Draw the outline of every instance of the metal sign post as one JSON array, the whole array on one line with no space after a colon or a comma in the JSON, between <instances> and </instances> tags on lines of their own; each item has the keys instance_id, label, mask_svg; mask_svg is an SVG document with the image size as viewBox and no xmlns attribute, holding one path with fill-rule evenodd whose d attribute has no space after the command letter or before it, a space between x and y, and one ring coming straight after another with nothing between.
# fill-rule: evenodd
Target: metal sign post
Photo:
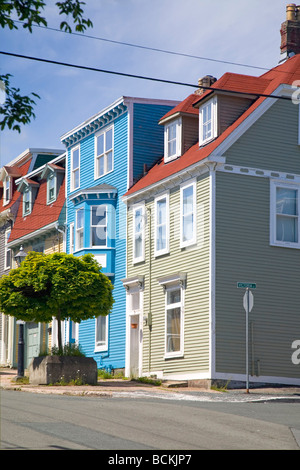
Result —
<instances>
[{"instance_id":1,"label":"metal sign post","mask_svg":"<svg viewBox=\"0 0 300 470\"><path fill-rule=\"evenodd\" d=\"M253 283L246 283L238 282L237 285L238 288L244 288L247 290L246 291L243 298L243 304L246 314L246 392L249 393L249 344L248 346L249 340L249 314L251 311L253 307L254 303L254 298L250 288L255 289L257 284Z\"/></svg>"}]
</instances>

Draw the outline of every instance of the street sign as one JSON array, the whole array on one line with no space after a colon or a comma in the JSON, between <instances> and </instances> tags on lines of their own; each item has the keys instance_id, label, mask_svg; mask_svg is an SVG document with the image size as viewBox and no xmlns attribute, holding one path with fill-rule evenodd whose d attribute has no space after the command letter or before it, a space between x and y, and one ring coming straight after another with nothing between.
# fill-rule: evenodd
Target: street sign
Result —
<instances>
[{"instance_id":1,"label":"street sign","mask_svg":"<svg viewBox=\"0 0 300 470\"><path fill-rule=\"evenodd\" d=\"M237 288L244 288L255 289L256 287L256 283L252 283L238 282L237 284Z\"/></svg>"},{"instance_id":2,"label":"street sign","mask_svg":"<svg viewBox=\"0 0 300 470\"><path fill-rule=\"evenodd\" d=\"M249 290L247 290L244 295L243 300L243 305L246 312L247 313L251 312L252 309L254 304L254 297L251 291Z\"/></svg>"},{"instance_id":3,"label":"street sign","mask_svg":"<svg viewBox=\"0 0 300 470\"><path fill-rule=\"evenodd\" d=\"M18 321L17 319L16 324L21 325L25 325L25 321L19 320Z\"/></svg>"}]
</instances>

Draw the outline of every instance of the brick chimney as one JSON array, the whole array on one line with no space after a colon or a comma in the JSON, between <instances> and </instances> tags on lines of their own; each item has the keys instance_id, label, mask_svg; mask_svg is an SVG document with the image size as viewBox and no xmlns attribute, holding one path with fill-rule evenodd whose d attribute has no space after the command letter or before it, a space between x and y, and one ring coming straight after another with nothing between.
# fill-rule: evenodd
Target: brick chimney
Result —
<instances>
[{"instance_id":1,"label":"brick chimney","mask_svg":"<svg viewBox=\"0 0 300 470\"><path fill-rule=\"evenodd\" d=\"M280 48L281 52L281 57L280 62L281 62L296 54L300 54L300 5L292 4L288 4L286 8L286 21L282 23L280 31L281 37L281 44Z\"/></svg>"},{"instance_id":2,"label":"brick chimney","mask_svg":"<svg viewBox=\"0 0 300 470\"><path fill-rule=\"evenodd\" d=\"M195 93L200 95L204 93L206 90L206 88L201 88L204 87L212 87L210 86L218 80L214 77L210 75L206 75L198 80L199 89L195 91Z\"/></svg>"}]
</instances>

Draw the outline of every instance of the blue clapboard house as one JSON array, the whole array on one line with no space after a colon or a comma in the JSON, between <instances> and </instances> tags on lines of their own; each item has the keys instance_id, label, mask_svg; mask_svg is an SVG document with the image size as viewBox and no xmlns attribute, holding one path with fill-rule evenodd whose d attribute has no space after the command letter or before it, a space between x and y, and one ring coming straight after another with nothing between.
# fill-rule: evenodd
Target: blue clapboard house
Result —
<instances>
[{"instance_id":1,"label":"blue clapboard house","mask_svg":"<svg viewBox=\"0 0 300 470\"><path fill-rule=\"evenodd\" d=\"M149 167L163 154L164 142L164 128L158 125L158 120L178 103L174 101L144 99L128 97L122 97L109 106L62 136L61 140L67 150L67 182L66 189L67 211L66 252L79 256L91 252L102 266L102 272L109 276L114 286L113 296L115 301L112 312L106 317L101 317L76 324L69 322L65 325L65 342L78 342L86 356L95 358L98 368L110 369L125 369L126 319L126 293L122 281L126 274L126 207L121 198L127 190L145 172L145 166Z\"/></svg>"}]
</instances>

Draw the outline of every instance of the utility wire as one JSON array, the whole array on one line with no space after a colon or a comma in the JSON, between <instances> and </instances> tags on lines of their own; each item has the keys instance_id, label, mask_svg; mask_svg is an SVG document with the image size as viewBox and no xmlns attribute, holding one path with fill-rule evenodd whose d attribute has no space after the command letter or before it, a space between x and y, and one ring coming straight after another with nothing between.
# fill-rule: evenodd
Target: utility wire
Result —
<instances>
[{"instance_id":1,"label":"utility wire","mask_svg":"<svg viewBox=\"0 0 300 470\"><path fill-rule=\"evenodd\" d=\"M69 33L64 31L57 28L41 26L42 25L33 25L33 26L48 30L72 35L101 41L120 45L130 47L168 54L190 58L215 62L222 63L230 65L252 68L263 70L269 70L268 68L257 66L253 66L248 64L238 63L217 59L205 57L184 53L177 52L168 50L146 46L125 42L110 39L79 33L73 32ZM14 21L17 23L24 24L24 22L18 21Z\"/></svg>"},{"instance_id":2,"label":"utility wire","mask_svg":"<svg viewBox=\"0 0 300 470\"><path fill-rule=\"evenodd\" d=\"M30 56L13 53L2 51L0 51L0 54L15 57L46 63L63 66L80 69L122 76L132 78L147 80L176 85L184 86L188 87L199 88L199 84L196 85L194 84L180 82L163 79L156 78L114 71L79 65L57 61ZM220 88L204 86L201 85L200 88L207 90L221 91L225 93L240 94L257 97L265 97L277 99L281 99L290 100L290 97L274 95L259 93L251 93L247 91L239 91Z\"/></svg>"}]
</instances>

